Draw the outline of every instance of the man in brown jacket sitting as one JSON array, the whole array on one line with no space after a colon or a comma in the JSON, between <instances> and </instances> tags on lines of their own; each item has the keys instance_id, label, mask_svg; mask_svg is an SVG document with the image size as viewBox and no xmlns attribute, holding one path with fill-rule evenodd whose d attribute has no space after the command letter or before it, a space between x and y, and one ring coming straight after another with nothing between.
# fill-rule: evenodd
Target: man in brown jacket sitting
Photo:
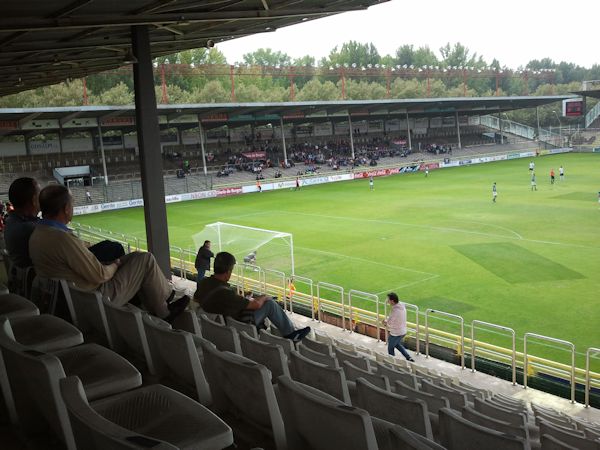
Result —
<instances>
[{"instance_id":1,"label":"man in brown jacket sitting","mask_svg":"<svg viewBox=\"0 0 600 450\"><path fill-rule=\"evenodd\" d=\"M117 305L123 305L129 302L136 294L140 297L145 308L151 313L170 322L183 311L189 302L189 297L185 296L172 302L175 293L171 285L163 275L151 253L139 252L128 254L108 264L101 264L81 240L75 236L67 226L73 215L73 199L68 189L59 185L49 185L40 192L39 201L43 219L39 221L29 240L29 253L37 273L44 277L66 279L82 290L99 290L103 296L108 298Z\"/></svg>"}]
</instances>

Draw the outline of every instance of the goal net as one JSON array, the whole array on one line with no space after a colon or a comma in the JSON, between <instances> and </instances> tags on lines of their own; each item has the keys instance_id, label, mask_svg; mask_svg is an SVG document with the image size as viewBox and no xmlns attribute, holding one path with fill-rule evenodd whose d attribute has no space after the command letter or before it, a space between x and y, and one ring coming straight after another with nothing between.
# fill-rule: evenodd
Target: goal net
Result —
<instances>
[{"instance_id":1,"label":"goal net","mask_svg":"<svg viewBox=\"0 0 600 450\"><path fill-rule=\"evenodd\" d=\"M202 231L192 236L196 249L200 248L206 240L211 241L211 248L215 254L221 251L226 251L234 255L238 264L248 263L256 265L262 268L280 271L290 275L294 274L293 236L289 233L220 222L205 225ZM251 258L253 253L256 258Z\"/></svg>"}]
</instances>

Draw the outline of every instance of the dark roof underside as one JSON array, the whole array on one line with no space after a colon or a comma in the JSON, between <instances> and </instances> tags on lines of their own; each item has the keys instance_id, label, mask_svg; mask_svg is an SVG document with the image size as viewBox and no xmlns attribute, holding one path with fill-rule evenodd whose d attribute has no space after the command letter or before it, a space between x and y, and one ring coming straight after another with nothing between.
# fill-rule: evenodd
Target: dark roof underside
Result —
<instances>
[{"instance_id":1,"label":"dark roof underside","mask_svg":"<svg viewBox=\"0 0 600 450\"><path fill-rule=\"evenodd\" d=\"M150 33L151 49L153 57L166 55L193 48L205 47L210 39L215 43L258 33L274 31L279 28L347 11L360 10L387 0L205 0L3 0L0 18L0 96L60 82L68 78L78 78L94 73L123 66L131 50L131 26L148 25Z\"/></svg>"},{"instance_id":2,"label":"dark roof underside","mask_svg":"<svg viewBox=\"0 0 600 450\"><path fill-rule=\"evenodd\" d=\"M573 94L575 94L579 96L597 98L595 99L600 99L600 89L596 89L594 90L574 91L573 90Z\"/></svg>"}]
</instances>

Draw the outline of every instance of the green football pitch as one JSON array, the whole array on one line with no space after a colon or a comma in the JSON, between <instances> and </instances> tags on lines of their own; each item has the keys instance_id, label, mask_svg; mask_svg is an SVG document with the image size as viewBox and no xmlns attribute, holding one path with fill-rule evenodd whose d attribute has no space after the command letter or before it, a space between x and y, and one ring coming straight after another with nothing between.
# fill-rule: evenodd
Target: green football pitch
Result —
<instances>
[{"instance_id":1,"label":"green football pitch","mask_svg":"<svg viewBox=\"0 0 600 450\"><path fill-rule=\"evenodd\" d=\"M168 205L170 244L193 249L192 237L207 225L218 221L293 233L296 273L312 279L377 294L384 300L386 292L395 291L403 301L418 305L421 310L431 308L463 316L466 323L476 319L514 328L519 338L527 331L575 342L579 355L591 346L600 347L600 228L600 154L563 154L535 158L538 191L531 191L528 158L432 171L427 178L423 173L376 178L372 192L367 179L306 187L299 190L283 190ZM77 222L141 237L145 235L142 208L75 217ZM550 354L562 362L568 362L567 354L540 347L538 355ZM458 331L453 323L431 324L448 331ZM497 182L497 203L492 202L492 182ZM558 179L558 168L562 164L565 169L565 180ZM556 182L551 186L549 173L552 167L556 173ZM498 335L493 340L503 345L510 341Z\"/></svg>"}]
</instances>

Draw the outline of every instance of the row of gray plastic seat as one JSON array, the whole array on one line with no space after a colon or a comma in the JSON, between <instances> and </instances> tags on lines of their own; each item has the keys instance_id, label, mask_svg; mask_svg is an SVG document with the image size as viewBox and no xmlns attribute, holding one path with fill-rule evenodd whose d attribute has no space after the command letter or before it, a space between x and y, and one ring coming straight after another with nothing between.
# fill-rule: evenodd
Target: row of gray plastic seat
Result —
<instances>
[{"instance_id":1,"label":"row of gray plastic seat","mask_svg":"<svg viewBox=\"0 0 600 450\"><path fill-rule=\"evenodd\" d=\"M45 423L70 448L139 448L149 443L167 448L226 448L234 442L231 428L209 410L188 397L162 385L141 387L142 379L139 371L121 356L97 344L70 345L66 343L67 348L50 352L41 352L18 342L12 332L11 321L25 321L29 317L11 318L2 317L0 336L1 357L0 378L4 399L11 414L11 420L26 433L38 433ZM44 317L34 315L38 312L33 310L33 318Z\"/></svg>"}]
</instances>

